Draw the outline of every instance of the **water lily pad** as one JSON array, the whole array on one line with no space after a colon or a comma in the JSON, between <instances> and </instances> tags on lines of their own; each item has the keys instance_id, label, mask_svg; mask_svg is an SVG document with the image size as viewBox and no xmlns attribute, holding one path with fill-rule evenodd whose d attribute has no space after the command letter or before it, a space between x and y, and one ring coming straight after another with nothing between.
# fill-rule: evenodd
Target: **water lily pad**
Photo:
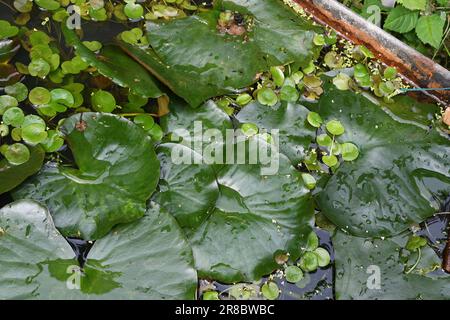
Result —
<instances>
[{"instance_id":1,"label":"water lily pad","mask_svg":"<svg viewBox=\"0 0 450 320\"><path fill-rule=\"evenodd\" d=\"M265 164L249 164L248 160L255 150L249 146L258 141L262 147L268 147L268 140L261 135L253 135L246 140L230 146L218 145L216 150L220 160L234 160L228 164L218 164L214 162L208 166L208 162L193 163L179 166L174 164L173 152L175 145L162 145L167 151L162 159L162 180L160 188L164 198L169 199L173 192L174 203L166 204L170 212L184 225L193 248L196 266L201 277L212 278L226 283L256 280L278 268L275 256L280 252L289 252L294 259L300 256L300 248L306 246L307 237L311 230L313 209L309 191L303 182L302 176L291 164L288 158L282 154L272 151L273 159L279 158L279 167L272 175L260 170L269 166ZM204 123L204 130L216 128L218 133L224 134L230 125L228 116L212 102L208 102L198 109L187 108L181 109L170 107L176 113L167 115L163 122L168 133L180 128L186 128L192 133L194 129L193 120L197 110L201 111L198 119ZM178 147L179 152L185 150L190 159L205 160L207 153L201 147L193 152L195 139L191 137ZM236 157L238 149L244 150L247 164L236 164L236 158L227 158L227 153L221 154L226 149L233 149ZM196 188L199 181L203 181L207 188ZM184 181L197 181L193 184L186 185ZM187 196L191 201L182 202ZM155 200L160 196L155 193Z\"/></svg>"},{"instance_id":2,"label":"water lily pad","mask_svg":"<svg viewBox=\"0 0 450 320\"><path fill-rule=\"evenodd\" d=\"M0 299L194 299L196 294L197 277L193 265L192 252L175 220L157 206L152 205L143 218L132 223L119 226L104 239L96 241L88 255L86 263L81 269L71 247L54 226L52 218L46 208L33 201L23 200L9 205L0 210L0 249L2 264L2 272L0 276ZM129 249L131 245L134 249L131 253Z\"/></svg>"},{"instance_id":3,"label":"water lily pad","mask_svg":"<svg viewBox=\"0 0 450 320\"><path fill-rule=\"evenodd\" d=\"M197 121L197 126L201 124L202 130L213 129L218 129L225 136L227 129L233 129L230 117L212 101L209 101L196 109L195 112L190 109L186 103L178 98L172 97L171 96L170 113L161 118L161 127L166 134L176 132L180 130L187 130L187 132L191 134L191 137L184 137L185 139L194 140L193 134L196 122Z\"/></svg>"},{"instance_id":4,"label":"water lily pad","mask_svg":"<svg viewBox=\"0 0 450 320\"><path fill-rule=\"evenodd\" d=\"M100 74L111 79L115 83L123 87L129 88L133 93L143 97L152 98L158 98L164 94L158 87L154 79L145 69L115 46L105 46L98 55L93 52L82 43L76 34L74 30L70 30L63 22L62 28L66 43L74 47L78 55L88 64L96 68Z\"/></svg>"},{"instance_id":5,"label":"water lily pad","mask_svg":"<svg viewBox=\"0 0 450 320\"><path fill-rule=\"evenodd\" d=\"M154 151L152 142L144 130L131 122L112 115L96 113L83 113L71 117L65 120L60 130L64 135L73 153L76 167L48 165L42 171L14 192L14 199L34 199L44 203L48 206L58 228L64 236L74 236L92 240L100 238L107 234L115 224L134 221L144 215L147 201L155 189L159 176L159 162Z\"/></svg>"},{"instance_id":6,"label":"water lily pad","mask_svg":"<svg viewBox=\"0 0 450 320\"><path fill-rule=\"evenodd\" d=\"M236 90L253 84L260 72L269 70L271 66L278 66L294 62L300 64L308 62L313 55L313 41L314 34L311 27L300 17L294 14L287 6L276 0L264 1L250 1L236 0L232 1L215 1L215 9L181 19L175 19L163 22L147 22L148 40L152 48L145 50L123 42L124 49L139 61L160 80L195 108L209 98L232 92ZM252 25L248 30L241 26L234 26L240 32L220 32L218 15L225 10L232 10L249 17Z\"/></svg>"},{"instance_id":7,"label":"water lily pad","mask_svg":"<svg viewBox=\"0 0 450 320\"><path fill-rule=\"evenodd\" d=\"M271 130L275 129L279 130L280 149L282 153L286 155L295 165L303 159L310 144L314 141L315 133L315 129L310 127L306 121L309 112L306 108L299 104L283 102L278 104L274 107L263 106L257 102L253 102L242 109L236 117L242 123L254 123L258 126L260 130L264 129L270 134Z\"/></svg>"},{"instance_id":8,"label":"water lily pad","mask_svg":"<svg viewBox=\"0 0 450 320\"><path fill-rule=\"evenodd\" d=\"M30 153L30 157L28 161L21 165L16 166L11 164L5 159L0 159L0 181L2 182L0 185L0 194L7 192L13 189L19 185L29 177L39 171L43 163L45 154L41 147L37 146L38 147L29 147Z\"/></svg>"},{"instance_id":9,"label":"water lily pad","mask_svg":"<svg viewBox=\"0 0 450 320\"><path fill-rule=\"evenodd\" d=\"M450 140L436 129L425 126L412 120L413 114L406 120L394 115L387 109L373 103L363 96L349 91L340 91L327 83L324 96L314 108L326 121L337 119L345 126L345 133L338 138L343 141L352 143L358 147L359 155L356 160L342 164L328 182L325 188L318 196L318 204L328 218L338 226L347 230L353 235L364 236L391 236L402 232L412 224L421 222L435 213L450 192ZM413 100L409 99L411 105L417 104ZM347 148L344 149L347 158ZM357 155L352 152L352 158Z\"/></svg>"},{"instance_id":10,"label":"water lily pad","mask_svg":"<svg viewBox=\"0 0 450 320\"><path fill-rule=\"evenodd\" d=\"M312 207L308 190L303 183L301 174L294 169L285 155L279 154L280 160L278 172L274 175L263 176L261 172L261 165L226 165L219 171L217 180L220 188L220 195L214 210L210 211L208 219L199 227L191 238L197 269L202 277L212 278L228 283L232 282L256 280L276 269L278 265L274 259L276 252L289 252L293 260L300 255L300 247L305 246L307 236L311 230ZM259 139L261 143L265 141L256 135L248 139Z\"/></svg>"},{"instance_id":11,"label":"water lily pad","mask_svg":"<svg viewBox=\"0 0 450 320\"><path fill-rule=\"evenodd\" d=\"M447 300L450 295L450 279L448 275L440 276L413 274L406 274L404 265L400 256L400 249L405 247L408 236L398 236L392 239L378 240L365 239L351 236L339 231L333 236L333 243L335 251L336 279L335 289L337 299L356 299L361 300L384 299L404 300L409 299L443 299ZM438 258L430 247L428 252Z\"/></svg>"}]
</instances>

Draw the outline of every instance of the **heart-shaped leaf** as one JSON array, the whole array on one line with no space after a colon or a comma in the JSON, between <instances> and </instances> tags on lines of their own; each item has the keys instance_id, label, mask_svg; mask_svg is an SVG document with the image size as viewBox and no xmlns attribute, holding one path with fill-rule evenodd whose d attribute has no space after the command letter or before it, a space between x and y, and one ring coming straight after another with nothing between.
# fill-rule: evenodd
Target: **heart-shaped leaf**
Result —
<instances>
[{"instance_id":1,"label":"heart-shaped leaf","mask_svg":"<svg viewBox=\"0 0 450 320\"><path fill-rule=\"evenodd\" d=\"M313 41L314 33L306 22L277 0L263 1L253 1L235 0L231 1L215 1L215 9L182 19L175 19L161 23L151 22L147 23L148 38L151 48L147 50L125 43L121 44L123 48L177 94L188 102L191 106L196 107L209 98L232 92L252 84L257 80L257 75L273 66L281 65L293 62L306 65L315 53ZM238 14L245 22L241 25L236 25L226 11ZM224 21L221 13L230 19Z\"/></svg>"},{"instance_id":2,"label":"heart-shaped leaf","mask_svg":"<svg viewBox=\"0 0 450 320\"><path fill-rule=\"evenodd\" d=\"M112 46L108 46L104 47L98 56L84 45L77 36L74 30L69 29L64 22L62 28L66 43L74 47L78 55L88 64L96 68L100 74L111 79L115 83L120 86L128 88L137 95L148 98L158 98L164 94L158 87L153 78L143 67L125 54L118 47Z\"/></svg>"},{"instance_id":3,"label":"heart-shaped leaf","mask_svg":"<svg viewBox=\"0 0 450 320\"><path fill-rule=\"evenodd\" d=\"M305 156L305 152L314 139L316 130L310 125L306 121L309 111L303 106L293 103L282 102L273 107L264 106L255 101L242 109L236 117L242 123L253 123L257 125L261 131L263 129L269 132L274 129L279 130L280 144L281 151L291 160L294 165L298 164Z\"/></svg>"},{"instance_id":4,"label":"heart-shaped leaf","mask_svg":"<svg viewBox=\"0 0 450 320\"><path fill-rule=\"evenodd\" d=\"M13 189L19 185L29 177L37 172L41 169L44 159L45 153L43 149L39 146L33 147L28 147L30 151L30 159L22 165L12 165L5 159L0 160L0 194L7 192Z\"/></svg>"},{"instance_id":5,"label":"heart-shaped leaf","mask_svg":"<svg viewBox=\"0 0 450 320\"><path fill-rule=\"evenodd\" d=\"M143 218L132 223L118 226L105 238L96 242L88 255L86 263L81 269L71 247L56 229L46 208L35 202L23 200L9 205L0 210L0 262L2 266L0 277L0 299L194 299L196 294L197 279L193 264L192 252L176 222L168 213L153 205Z\"/></svg>"},{"instance_id":6,"label":"heart-shaped leaf","mask_svg":"<svg viewBox=\"0 0 450 320\"><path fill-rule=\"evenodd\" d=\"M48 206L56 225L64 236L73 236L91 240L100 238L107 234L115 224L134 221L144 215L147 201L156 188L159 176L159 162L153 149L152 141L143 129L129 121L113 115L97 113L83 113L71 117L65 120L60 130L71 148L77 168L49 165L13 193L14 199L33 199L44 203Z\"/></svg>"},{"instance_id":7,"label":"heart-shaped leaf","mask_svg":"<svg viewBox=\"0 0 450 320\"><path fill-rule=\"evenodd\" d=\"M333 236L333 243L335 251L336 280L335 284L336 298L345 300L352 299L364 300L381 299L392 299L396 300L413 299L447 299L450 295L450 276L445 276L422 275L417 272L408 272L412 267L405 268L401 256L407 240L406 236L398 236L392 239L376 240L365 239L351 236L339 231ZM428 256L431 261L441 260L430 247L426 247L421 259Z\"/></svg>"},{"instance_id":8,"label":"heart-shaped leaf","mask_svg":"<svg viewBox=\"0 0 450 320\"><path fill-rule=\"evenodd\" d=\"M430 129L419 122L413 121L414 113L403 119L394 102L393 109L397 116L384 107L375 104L363 96L349 91L340 91L327 83L324 94L317 105L312 107L327 121L337 119L345 126L345 133L341 136L343 141L351 142L359 148L360 154L357 160L342 164L328 182L325 188L318 196L318 204L328 218L337 225L354 235L366 237L392 236L406 230L412 223L420 223L435 213L450 191L450 139L436 129ZM409 99L409 104L417 107L424 107Z\"/></svg>"}]
</instances>

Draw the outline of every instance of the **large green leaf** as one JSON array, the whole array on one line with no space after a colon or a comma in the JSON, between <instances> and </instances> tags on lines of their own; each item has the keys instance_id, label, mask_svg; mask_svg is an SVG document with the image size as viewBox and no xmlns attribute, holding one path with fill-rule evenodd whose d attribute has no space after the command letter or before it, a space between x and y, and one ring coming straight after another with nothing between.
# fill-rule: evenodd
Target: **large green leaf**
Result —
<instances>
[{"instance_id":1,"label":"large green leaf","mask_svg":"<svg viewBox=\"0 0 450 320\"><path fill-rule=\"evenodd\" d=\"M64 22L62 28L67 45L71 45L75 48L76 52L85 62L94 67L104 76L109 78L118 85L129 89L136 94L148 98L158 98L164 94L158 87L153 78L141 65L132 59L116 46L107 46L97 55L85 46L79 39L74 30L69 29Z\"/></svg>"},{"instance_id":2,"label":"large green leaf","mask_svg":"<svg viewBox=\"0 0 450 320\"><path fill-rule=\"evenodd\" d=\"M236 117L242 123L254 123L261 129L267 130L269 134L271 130L279 130L280 149L291 160L294 165L298 164L305 156L305 152L314 140L316 130L312 126L307 123L306 119L309 112L306 108L301 105L293 103L282 102L273 107L263 106L257 102L253 102L242 109Z\"/></svg>"},{"instance_id":3,"label":"large green leaf","mask_svg":"<svg viewBox=\"0 0 450 320\"><path fill-rule=\"evenodd\" d=\"M222 156L222 160L229 160L228 164L218 165L208 161L207 148L193 151L195 139L185 141L181 144L164 144L160 147L161 171L161 194L155 194L155 200L159 202L173 214L185 229L193 247L196 264L200 276L219 280L226 283L256 280L276 269L275 254L288 251L294 259L299 256L306 243L306 237L311 231L313 208L310 194L304 185L300 174L291 164L286 156L275 151L272 152L273 160L279 159L279 170L270 175L260 171L266 164L249 164L250 155L256 151L252 143L259 142L261 146L269 147L265 139L259 136L253 136L248 140L225 146L218 143L216 155ZM202 116L198 120L205 120L205 129L213 129L215 125L218 133L224 133L223 129L229 125L221 111L214 103L208 103L200 108ZM190 113L196 114L196 110L185 108L182 113L166 117L165 126L171 133L185 125L189 132L193 130ZM190 162L181 165L175 163L183 153L189 158L198 160L197 164ZM238 150L243 150L246 160L236 165ZM234 149L234 158L222 151Z\"/></svg>"},{"instance_id":4,"label":"large green leaf","mask_svg":"<svg viewBox=\"0 0 450 320\"><path fill-rule=\"evenodd\" d=\"M196 273L193 267L193 259L191 250L174 219L168 214L157 206L153 205L144 217L132 223L116 227L107 237L96 242L88 255L86 264L81 269L74 257L74 253L71 247L56 229L47 210L39 204L32 201L19 201L0 210L0 261L2 268L0 275L0 299L194 299L197 283Z\"/></svg>"},{"instance_id":5,"label":"large green leaf","mask_svg":"<svg viewBox=\"0 0 450 320\"><path fill-rule=\"evenodd\" d=\"M19 185L29 177L37 172L41 169L44 159L45 153L43 149L39 146L34 147L29 147L30 151L30 159L25 163L21 165L16 166L11 164L5 159L0 160L0 194L7 192L13 189Z\"/></svg>"},{"instance_id":6,"label":"large green leaf","mask_svg":"<svg viewBox=\"0 0 450 320\"><path fill-rule=\"evenodd\" d=\"M374 240L353 237L338 231L333 238L333 242L335 253L335 263L336 271L335 290L337 299L358 299L362 300L375 299L393 299L397 300L412 299L450 299L450 276L433 276L432 274L424 275L414 272L407 274L411 267L406 268L401 258L407 238L403 236L398 236L392 239ZM428 256L421 258L433 261L439 259L432 249L427 247L425 252ZM378 274L380 276L378 284L377 278Z\"/></svg>"},{"instance_id":7,"label":"large green leaf","mask_svg":"<svg viewBox=\"0 0 450 320\"><path fill-rule=\"evenodd\" d=\"M357 145L361 153L357 160L349 163L343 163L329 181L324 189L318 196L318 204L328 218L340 227L357 236L391 236L402 232L412 224L421 222L435 213L450 191L450 139L436 129L431 129L411 119L404 120L400 114L396 116L385 107L374 104L363 96L349 91L344 92L327 83L323 96L316 107L324 120L338 119L344 124L346 131L338 140L351 142ZM416 103L411 99L410 104Z\"/></svg>"},{"instance_id":8,"label":"large green leaf","mask_svg":"<svg viewBox=\"0 0 450 320\"><path fill-rule=\"evenodd\" d=\"M55 228L50 215L47 210L36 202L23 200L9 205L0 210L0 263L2 272L0 274L0 299L60 299L63 292L71 293L64 284L51 276L50 270L60 269L70 265L77 265L72 248Z\"/></svg>"},{"instance_id":9,"label":"large green leaf","mask_svg":"<svg viewBox=\"0 0 450 320\"><path fill-rule=\"evenodd\" d=\"M115 224L134 221L144 215L147 201L156 188L159 176L159 164L150 138L142 129L129 121L113 115L97 113L82 113L66 119L61 129L72 151L77 168L49 165L13 193L14 199L34 199L44 203L48 206L56 225L63 235L79 237L86 239L98 239L107 234Z\"/></svg>"},{"instance_id":10,"label":"large green leaf","mask_svg":"<svg viewBox=\"0 0 450 320\"><path fill-rule=\"evenodd\" d=\"M124 49L149 70L160 80L191 105L196 107L209 98L232 92L255 83L258 73L267 70L270 66L290 63L305 64L312 58L314 50L312 27L278 0L262 1L215 1L215 9L182 19L171 20L166 22L151 22L147 23L148 38L152 48L146 50L125 43L121 44ZM243 35L222 34L218 29L219 13L226 9L231 9L245 15L249 15L253 20L251 28Z\"/></svg>"},{"instance_id":11,"label":"large green leaf","mask_svg":"<svg viewBox=\"0 0 450 320\"><path fill-rule=\"evenodd\" d=\"M304 185L300 173L291 164L288 158L282 154L278 154L279 158L279 168L277 173L273 175L265 175L261 173L261 165L240 164L226 165L218 172L218 182L220 189L220 195L215 207L210 214L207 220L199 227L191 238L196 266L200 276L219 280L227 283L256 280L278 268L274 258L278 252L288 252L293 260L298 258L306 244L306 239L311 230L313 214L313 207L309 191ZM255 136L249 139L254 141L259 138ZM265 142L259 137L260 144Z\"/></svg>"}]
</instances>

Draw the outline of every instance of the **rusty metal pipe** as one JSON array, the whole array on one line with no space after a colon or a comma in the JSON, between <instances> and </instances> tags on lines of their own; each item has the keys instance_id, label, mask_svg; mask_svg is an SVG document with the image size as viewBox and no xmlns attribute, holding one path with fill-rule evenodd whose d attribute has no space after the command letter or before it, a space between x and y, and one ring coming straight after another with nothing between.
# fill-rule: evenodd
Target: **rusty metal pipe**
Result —
<instances>
[{"instance_id":1,"label":"rusty metal pipe","mask_svg":"<svg viewBox=\"0 0 450 320\"><path fill-rule=\"evenodd\" d=\"M342 4L334 0L293 0L297 3L319 23L331 27L343 37L351 41L356 44L360 44L365 46L369 49L382 61L386 64L397 68L400 73L416 87L425 88L439 88L450 87L450 71L420 53L402 42L396 38L352 11ZM433 98L446 106L450 106L450 91L444 91L430 91L422 93Z\"/></svg>"}]
</instances>

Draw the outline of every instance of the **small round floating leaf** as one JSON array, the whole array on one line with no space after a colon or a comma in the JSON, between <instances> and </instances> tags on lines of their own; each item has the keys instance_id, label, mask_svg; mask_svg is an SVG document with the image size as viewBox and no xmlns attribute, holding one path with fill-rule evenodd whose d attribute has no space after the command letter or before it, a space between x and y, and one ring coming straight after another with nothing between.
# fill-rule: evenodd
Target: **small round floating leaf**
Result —
<instances>
[{"instance_id":1,"label":"small round floating leaf","mask_svg":"<svg viewBox=\"0 0 450 320\"><path fill-rule=\"evenodd\" d=\"M332 120L326 124L326 128L329 133L336 136L341 135L345 132L345 129L341 122L337 120Z\"/></svg>"},{"instance_id":2,"label":"small round floating leaf","mask_svg":"<svg viewBox=\"0 0 450 320\"><path fill-rule=\"evenodd\" d=\"M116 101L114 97L111 93L108 92L103 90L99 90L92 95L91 98L92 107L97 111L102 112L109 113L115 110L116 106Z\"/></svg>"},{"instance_id":3,"label":"small round floating leaf","mask_svg":"<svg viewBox=\"0 0 450 320\"><path fill-rule=\"evenodd\" d=\"M67 90L60 88L56 89L54 89L50 92L51 94L51 101L52 103L56 103L64 105L68 107L72 107L74 104L74 98L72 94Z\"/></svg>"},{"instance_id":4,"label":"small round floating leaf","mask_svg":"<svg viewBox=\"0 0 450 320\"><path fill-rule=\"evenodd\" d=\"M318 46L324 46L325 44L325 39L324 35L320 34L316 34L313 39L314 44Z\"/></svg>"},{"instance_id":5,"label":"small round floating leaf","mask_svg":"<svg viewBox=\"0 0 450 320\"><path fill-rule=\"evenodd\" d=\"M396 68L392 67L387 67L384 71L384 77L389 80L391 80L395 78L397 74L397 72Z\"/></svg>"},{"instance_id":6,"label":"small round floating leaf","mask_svg":"<svg viewBox=\"0 0 450 320\"><path fill-rule=\"evenodd\" d=\"M33 7L33 3L32 1L14 0L13 5L16 10L21 13L27 13L31 11Z\"/></svg>"},{"instance_id":7,"label":"small round floating leaf","mask_svg":"<svg viewBox=\"0 0 450 320\"><path fill-rule=\"evenodd\" d=\"M17 35L19 31L19 29L15 26L11 26L10 23L4 20L0 20L0 39L4 39L13 37Z\"/></svg>"},{"instance_id":8,"label":"small round floating leaf","mask_svg":"<svg viewBox=\"0 0 450 320\"><path fill-rule=\"evenodd\" d=\"M264 297L269 300L276 300L279 296L279 289L276 283L271 281L269 282L267 282L262 286L261 291Z\"/></svg>"},{"instance_id":9,"label":"small round floating leaf","mask_svg":"<svg viewBox=\"0 0 450 320\"><path fill-rule=\"evenodd\" d=\"M94 52L98 51L102 48L102 44L98 41L83 41L82 43L90 50Z\"/></svg>"},{"instance_id":10,"label":"small round floating leaf","mask_svg":"<svg viewBox=\"0 0 450 320\"><path fill-rule=\"evenodd\" d=\"M336 156L332 155L326 155L328 156L323 156L322 159L323 163L327 165L329 167L333 167L338 164L338 160Z\"/></svg>"},{"instance_id":11,"label":"small round floating leaf","mask_svg":"<svg viewBox=\"0 0 450 320\"><path fill-rule=\"evenodd\" d=\"M151 136L154 141L159 141L163 139L164 133L160 126L157 124L155 124L149 131L150 136Z\"/></svg>"},{"instance_id":12,"label":"small round floating leaf","mask_svg":"<svg viewBox=\"0 0 450 320\"><path fill-rule=\"evenodd\" d=\"M339 90L344 91L349 90L350 86L349 87L349 83L351 79L347 74L343 73L339 73L333 80L333 83Z\"/></svg>"},{"instance_id":13,"label":"small round floating leaf","mask_svg":"<svg viewBox=\"0 0 450 320\"><path fill-rule=\"evenodd\" d=\"M18 82L12 85L8 86L7 85L4 89L6 94L15 98L18 102L22 102L23 101L27 98L28 94L28 90L27 86L20 82Z\"/></svg>"},{"instance_id":14,"label":"small round floating leaf","mask_svg":"<svg viewBox=\"0 0 450 320\"><path fill-rule=\"evenodd\" d=\"M317 235L314 231L313 231L309 233L307 240L306 250L309 251L314 251L319 245L319 239Z\"/></svg>"},{"instance_id":15,"label":"small round floating leaf","mask_svg":"<svg viewBox=\"0 0 450 320\"><path fill-rule=\"evenodd\" d=\"M22 139L26 142L33 145L44 142L46 140L47 136L47 132L42 127L40 124L31 124L26 126L22 127Z\"/></svg>"},{"instance_id":16,"label":"small round floating leaf","mask_svg":"<svg viewBox=\"0 0 450 320\"><path fill-rule=\"evenodd\" d=\"M327 147L331 147L331 146L333 143L332 139L326 134L322 134L317 136L316 140L319 146Z\"/></svg>"},{"instance_id":17,"label":"small round floating leaf","mask_svg":"<svg viewBox=\"0 0 450 320\"><path fill-rule=\"evenodd\" d=\"M425 238L418 236L411 236L408 241L406 245L406 249L412 252L414 252L423 247L427 245L427 241Z\"/></svg>"},{"instance_id":18,"label":"small round floating leaf","mask_svg":"<svg viewBox=\"0 0 450 320\"><path fill-rule=\"evenodd\" d=\"M5 152L4 155L8 162L13 165L20 165L26 163L30 158L30 152L28 148L24 144L18 143L16 143L9 146L8 147Z\"/></svg>"},{"instance_id":19,"label":"small round floating leaf","mask_svg":"<svg viewBox=\"0 0 450 320\"><path fill-rule=\"evenodd\" d=\"M338 156L336 155L340 155L342 152L342 145L336 142L334 142L332 151L333 155Z\"/></svg>"},{"instance_id":20,"label":"small round floating leaf","mask_svg":"<svg viewBox=\"0 0 450 320\"><path fill-rule=\"evenodd\" d=\"M303 272L299 267L295 266L288 266L285 270L285 276L287 281L291 283L296 283L303 279Z\"/></svg>"},{"instance_id":21,"label":"small round floating leaf","mask_svg":"<svg viewBox=\"0 0 450 320\"><path fill-rule=\"evenodd\" d=\"M0 97L0 115L3 115L6 110L13 107L17 107L18 106L18 102L17 99L9 95L3 95L1 96Z\"/></svg>"},{"instance_id":22,"label":"small round floating leaf","mask_svg":"<svg viewBox=\"0 0 450 320\"><path fill-rule=\"evenodd\" d=\"M257 98L258 100L261 104L269 106L273 106L278 102L278 98L274 91L272 89L268 88L263 88L257 92Z\"/></svg>"},{"instance_id":23,"label":"small round floating leaf","mask_svg":"<svg viewBox=\"0 0 450 320\"><path fill-rule=\"evenodd\" d=\"M127 31L123 31L120 35L121 40L122 40L127 43L132 44L134 44L133 45L138 43L139 39L136 35L136 34L129 30L125 30Z\"/></svg>"},{"instance_id":24,"label":"small round floating leaf","mask_svg":"<svg viewBox=\"0 0 450 320\"><path fill-rule=\"evenodd\" d=\"M321 267L325 267L329 265L331 260L329 252L326 249L319 247L318 248L314 250L314 254L317 256L318 262L318 266Z\"/></svg>"},{"instance_id":25,"label":"small round floating leaf","mask_svg":"<svg viewBox=\"0 0 450 320\"><path fill-rule=\"evenodd\" d=\"M48 136L47 137L41 144L45 151L49 153L55 152L59 150L63 145L64 144L64 140L59 133L55 130L50 130L47 132Z\"/></svg>"},{"instance_id":26,"label":"small round floating leaf","mask_svg":"<svg viewBox=\"0 0 450 320\"><path fill-rule=\"evenodd\" d=\"M142 6L133 2L130 2L126 4L124 8L124 12L127 17L134 20L134 19L138 19L142 17L144 14L144 10Z\"/></svg>"},{"instance_id":27,"label":"small round floating leaf","mask_svg":"<svg viewBox=\"0 0 450 320\"><path fill-rule=\"evenodd\" d=\"M203 294L203 300L220 300L219 297L219 295L217 291L208 291L204 293Z\"/></svg>"},{"instance_id":28,"label":"small round floating leaf","mask_svg":"<svg viewBox=\"0 0 450 320\"><path fill-rule=\"evenodd\" d=\"M247 93L243 93L245 94L240 94L236 99L236 103L241 106L244 106L251 102L253 98L252 97L252 96Z\"/></svg>"},{"instance_id":29,"label":"small round floating leaf","mask_svg":"<svg viewBox=\"0 0 450 320\"><path fill-rule=\"evenodd\" d=\"M244 134L249 137L252 136L256 135L259 131L259 129L257 125L252 123L246 123L242 125L241 129Z\"/></svg>"},{"instance_id":30,"label":"small round floating leaf","mask_svg":"<svg viewBox=\"0 0 450 320\"><path fill-rule=\"evenodd\" d=\"M14 127L20 127L24 121L25 116L22 110L16 106L5 111L3 115L3 120L4 124L13 126Z\"/></svg>"},{"instance_id":31,"label":"small round floating leaf","mask_svg":"<svg viewBox=\"0 0 450 320\"><path fill-rule=\"evenodd\" d=\"M294 86L284 86L280 91L280 99L284 101L292 102L296 102L299 98L299 94L297 90Z\"/></svg>"},{"instance_id":32,"label":"small round floating leaf","mask_svg":"<svg viewBox=\"0 0 450 320\"><path fill-rule=\"evenodd\" d=\"M25 127L32 124L36 124L39 125L42 130L45 130L46 128L46 124L44 120L40 117L36 115L26 115L23 124L22 122L22 127Z\"/></svg>"},{"instance_id":33,"label":"small round floating leaf","mask_svg":"<svg viewBox=\"0 0 450 320\"><path fill-rule=\"evenodd\" d=\"M314 127L318 128L322 125L323 121L319 114L315 112L310 112L307 117L307 119L308 123Z\"/></svg>"},{"instance_id":34,"label":"small round floating leaf","mask_svg":"<svg viewBox=\"0 0 450 320\"><path fill-rule=\"evenodd\" d=\"M35 3L40 7L44 9L52 11L57 9L60 7L60 3L58 1L54 0L34 0Z\"/></svg>"},{"instance_id":35,"label":"small round floating leaf","mask_svg":"<svg viewBox=\"0 0 450 320\"><path fill-rule=\"evenodd\" d=\"M345 144L341 144L341 149L342 157L344 161L352 161L356 160L359 156L359 150L357 146L352 143L343 143Z\"/></svg>"},{"instance_id":36,"label":"small round floating leaf","mask_svg":"<svg viewBox=\"0 0 450 320\"><path fill-rule=\"evenodd\" d=\"M9 128L8 126L4 124L0 124L0 137L5 137L9 135Z\"/></svg>"},{"instance_id":37,"label":"small round floating leaf","mask_svg":"<svg viewBox=\"0 0 450 320\"><path fill-rule=\"evenodd\" d=\"M315 188L317 183L315 178L310 174L306 173L303 173L302 176L303 181L306 187L311 190Z\"/></svg>"},{"instance_id":38,"label":"small round floating leaf","mask_svg":"<svg viewBox=\"0 0 450 320\"><path fill-rule=\"evenodd\" d=\"M11 130L11 138L14 140L12 141L20 142L22 139L21 133L21 129L19 128L13 128L15 129Z\"/></svg>"},{"instance_id":39,"label":"small round floating leaf","mask_svg":"<svg viewBox=\"0 0 450 320\"><path fill-rule=\"evenodd\" d=\"M147 114L137 115L133 120L134 122L135 123L140 126L145 130L147 131L151 130L155 123L153 118L151 115Z\"/></svg>"},{"instance_id":40,"label":"small round floating leaf","mask_svg":"<svg viewBox=\"0 0 450 320\"><path fill-rule=\"evenodd\" d=\"M51 95L50 91L45 88L41 87L36 87L31 90L29 94L29 98L30 102L34 105L40 105L49 103L51 100Z\"/></svg>"},{"instance_id":41,"label":"small round floating leaf","mask_svg":"<svg viewBox=\"0 0 450 320\"><path fill-rule=\"evenodd\" d=\"M41 31L34 31L30 34L29 39L30 43L32 46L41 45L45 45L49 44L51 40L49 36L45 33Z\"/></svg>"},{"instance_id":42,"label":"small round floating leaf","mask_svg":"<svg viewBox=\"0 0 450 320\"><path fill-rule=\"evenodd\" d=\"M285 78L285 76L283 70L279 67L271 67L270 70L274 82L276 86L280 87L284 84Z\"/></svg>"},{"instance_id":43,"label":"small round floating leaf","mask_svg":"<svg viewBox=\"0 0 450 320\"><path fill-rule=\"evenodd\" d=\"M306 272L314 272L318 267L318 260L317 255L313 252L306 252L302 257L300 261L299 265L302 270Z\"/></svg>"},{"instance_id":44,"label":"small round floating leaf","mask_svg":"<svg viewBox=\"0 0 450 320\"><path fill-rule=\"evenodd\" d=\"M29 70L30 75L41 78L45 78L49 73L51 69L50 64L49 66L48 62L41 58L36 59L32 60L28 67L28 72Z\"/></svg>"}]
</instances>

